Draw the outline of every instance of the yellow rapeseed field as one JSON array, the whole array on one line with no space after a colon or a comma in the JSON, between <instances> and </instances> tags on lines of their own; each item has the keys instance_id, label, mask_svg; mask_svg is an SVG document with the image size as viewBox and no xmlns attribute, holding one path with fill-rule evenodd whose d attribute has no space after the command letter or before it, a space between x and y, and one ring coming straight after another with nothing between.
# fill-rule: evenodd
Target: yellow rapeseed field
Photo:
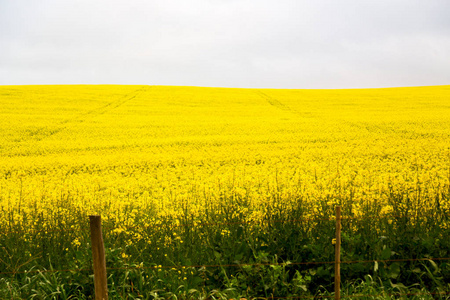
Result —
<instances>
[{"instance_id":1,"label":"yellow rapeseed field","mask_svg":"<svg viewBox=\"0 0 450 300\"><path fill-rule=\"evenodd\" d=\"M318 203L330 205L340 203L355 216L361 215L363 206L380 205L382 214L393 212L389 194L413 191L407 195L415 195L408 204L414 210L425 210L440 205L448 209L450 205L442 201L442 193L449 189L450 165L450 86L375 89L323 90L237 89L158 86L0 86L0 228L32 227L39 217L41 221L56 217L64 224L72 224L74 215L101 214L104 219L119 224L134 225L139 216L143 225L188 213L195 219L230 204L234 213L244 213L249 220L259 220L263 208L281 209L287 213L301 201L312 215L320 208ZM232 199L234 204L223 203Z\"/></svg>"}]
</instances>

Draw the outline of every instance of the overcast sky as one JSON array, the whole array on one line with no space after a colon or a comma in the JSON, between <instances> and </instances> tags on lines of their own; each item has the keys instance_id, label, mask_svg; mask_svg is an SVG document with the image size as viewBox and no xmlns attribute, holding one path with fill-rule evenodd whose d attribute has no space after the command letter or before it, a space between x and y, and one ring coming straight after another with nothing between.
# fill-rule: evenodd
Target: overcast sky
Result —
<instances>
[{"instance_id":1,"label":"overcast sky","mask_svg":"<svg viewBox=\"0 0 450 300\"><path fill-rule=\"evenodd\" d=\"M128 0L0 0L0 85L35 84L131 84L274 88L348 88L441 85L450 84L450 0Z\"/></svg>"}]
</instances>

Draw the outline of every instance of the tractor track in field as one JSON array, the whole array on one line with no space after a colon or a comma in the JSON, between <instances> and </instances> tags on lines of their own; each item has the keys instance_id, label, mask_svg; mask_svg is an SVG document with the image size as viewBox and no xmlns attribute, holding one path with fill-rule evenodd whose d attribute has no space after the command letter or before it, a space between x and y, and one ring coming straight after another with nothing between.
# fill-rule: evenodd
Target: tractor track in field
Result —
<instances>
[{"instance_id":1,"label":"tractor track in field","mask_svg":"<svg viewBox=\"0 0 450 300\"><path fill-rule=\"evenodd\" d=\"M40 141L51 136L63 131L68 128L66 125L72 122L80 123L85 122L88 118L93 117L104 114L110 111L123 105L131 100L135 99L140 94L149 89L149 87L145 86L138 89L131 93L125 95L98 108L93 109L89 111L72 118L66 119L61 121L57 123L51 128L43 127L32 130L28 130L26 133L26 137L22 137L19 141L27 141L33 139Z\"/></svg>"},{"instance_id":2,"label":"tractor track in field","mask_svg":"<svg viewBox=\"0 0 450 300\"><path fill-rule=\"evenodd\" d=\"M285 104L273 97L267 94L260 90L256 90L255 93L265 100L269 104L275 108L283 111L288 112L302 118L311 118L312 116L311 112L305 111L300 111Z\"/></svg>"},{"instance_id":3,"label":"tractor track in field","mask_svg":"<svg viewBox=\"0 0 450 300\"><path fill-rule=\"evenodd\" d=\"M274 98L259 90L255 92L264 99L272 106L278 109L286 111L293 112L293 110L288 106L284 104L275 98Z\"/></svg>"},{"instance_id":4,"label":"tractor track in field","mask_svg":"<svg viewBox=\"0 0 450 300\"><path fill-rule=\"evenodd\" d=\"M86 117L104 114L114 109L123 105L131 100L135 98L140 94L148 89L148 87L142 87L131 93L125 95L114 101L108 103L98 108L94 109L82 114L77 117L70 119L65 120L60 123L67 123L72 121L85 122L84 117Z\"/></svg>"}]
</instances>

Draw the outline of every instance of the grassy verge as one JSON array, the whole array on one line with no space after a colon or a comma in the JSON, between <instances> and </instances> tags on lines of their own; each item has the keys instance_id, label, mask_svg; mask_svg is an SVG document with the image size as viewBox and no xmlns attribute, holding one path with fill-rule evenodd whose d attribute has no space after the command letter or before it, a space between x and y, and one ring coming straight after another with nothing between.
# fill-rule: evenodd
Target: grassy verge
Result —
<instances>
[{"instance_id":1,"label":"grassy verge","mask_svg":"<svg viewBox=\"0 0 450 300\"><path fill-rule=\"evenodd\" d=\"M153 220L153 224L147 225L152 219L151 211L139 211L128 227L111 220L103 221L110 299L222 299L325 296L332 296L334 275L334 247L332 243L335 229L334 205L322 198L312 216L303 199L294 199L298 205L287 210L276 197L269 199L264 207L257 207L263 213L258 220L251 219L253 207L236 211L235 206L246 207L245 199L235 197L223 200L221 206L211 207L208 214L195 219L188 209L177 218L170 217ZM351 199L341 199L340 203L343 207L342 236L342 295L369 295L364 299L448 299L450 276L450 251L448 211L437 205L423 213L414 203L449 200L449 195L444 188L437 199L414 199L417 194L402 190L392 190L388 198L393 206L393 212L388 215L380 215L382 208L373 203L364 207L358 218L348 209ZM5 299L90 299L94 290L92 278L88 223L87 217L74 211L70 220L56 210L52 219L42 220L37 216L34 228L24 229L14 224L2 229L0 255L0 298Z\"/></svg>"}]
</instances>

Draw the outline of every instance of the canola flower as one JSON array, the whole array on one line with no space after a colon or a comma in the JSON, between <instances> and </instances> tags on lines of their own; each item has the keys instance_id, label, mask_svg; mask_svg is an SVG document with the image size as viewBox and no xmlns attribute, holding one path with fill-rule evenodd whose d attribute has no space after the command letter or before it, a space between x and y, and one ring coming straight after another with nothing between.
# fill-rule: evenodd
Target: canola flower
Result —
<instances>
[{"instance_id":1,"label":"canola flower","mask_svg":"<svg viewBox=\"0 0 450 300\"><path fill-rule=\"evenodd\" d=\"M207 215L226 207L234 218L255 222L261 221L269 211L280 211L287 215L301 202L309 216L317 213L321 203L331 207L341 203L353 216L362 216L365 206L378 205L380 215L389 214L408 205L412 211L428 211L437 205L448 210L450 205L444 198L449 189L450 171L450 86L377 89L329 90L234 89L155 86L1 86L0 91L0 229L35 228L52 229L49 219L57 217L60 225L74 226L74 215L101 214L104 221L120 225L114 232L125 235L127 226L155 226L169 218L176 227L187 214L194 224L201 224ZM405 191L415 198L410 200L392 204L393 195L400 198ZM129 241L146 239L143 233L135 232ZM170 246L177 237L165 236L165 244ZM224 228L221 235L228 235L228 230Z\"/></svg>"}]
</instances>

